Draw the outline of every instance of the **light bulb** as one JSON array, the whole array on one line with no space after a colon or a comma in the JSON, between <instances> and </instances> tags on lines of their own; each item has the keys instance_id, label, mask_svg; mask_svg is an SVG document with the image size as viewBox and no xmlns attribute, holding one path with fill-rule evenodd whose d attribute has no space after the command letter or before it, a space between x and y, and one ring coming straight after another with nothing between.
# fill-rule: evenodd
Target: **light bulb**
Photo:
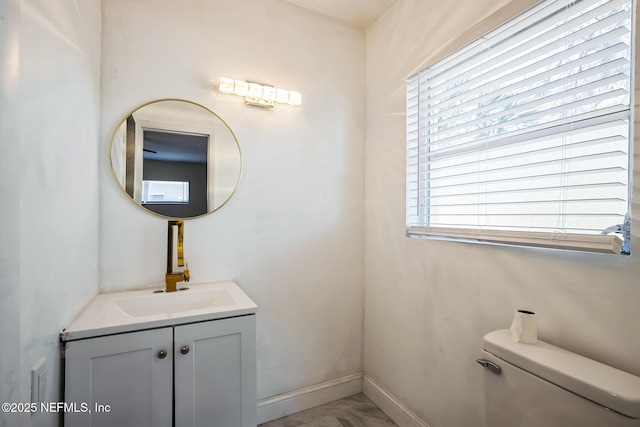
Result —
<instances>
[{"instance_id":1,"label":"light bulb","mask_svg":"<svg viewBox=\"0 0 640 427\"><path fill-rule=\"evenodd\" d=\"M223 77L221 77L220 76L218 90L224 93L234 93L234 80L229 78Z\"/></svg>"},{"instance_id":2,"label":"light bulb","mask_svg":"<svg viewBox=\"0 0 640 427\"><path fill-rule=\"evenodd\" d=\"M240 96L247 96L249 91L249 85L247 82L239 80L235 80L234 85L234 94Z\"/></svg>"},{"instance_id":3,"label":"light bulb","mask_svg":"<svg viewBox=\"0 0 640 427\"><path fill-rule=\"evenodd\" d=\"M274 101L276 98L276 93L277 93L275 88L271 86L263 86L262 89L262 98L268 101Z\"/></svg>"},{"instance_id":4,"label":"light bulb","mask_svg":"<svg viewBox=\"0 0 640 427\"><path fill-rule=\"evenodd\" d=\"M289 91L289 99L288 103L291 105L297 106L301 105L301 94L297 92L293 91Z\"/></svg>"},{"instance_id":5,"label":"light bulb","mask_svg":"<svg viewBox=\"0 0 640 427\"><path fill-rule=\"evenodd\" d=\"M276 96L275 101L279 103L288 103L289 99L289 91L284 89L278 88L276 90Z\"/></svg>"},{"instance_id":6,"label":"light bulb","mask_svg":"<svg viewBox=\"0 0 640 427\"><path fill-rule=\"evenodd\" d=\"M262 96L262 92L263 90L261 85L259 84L253 83L249 83L248 96L255 98L261 98Z\"/></svg>"}]
</instances>

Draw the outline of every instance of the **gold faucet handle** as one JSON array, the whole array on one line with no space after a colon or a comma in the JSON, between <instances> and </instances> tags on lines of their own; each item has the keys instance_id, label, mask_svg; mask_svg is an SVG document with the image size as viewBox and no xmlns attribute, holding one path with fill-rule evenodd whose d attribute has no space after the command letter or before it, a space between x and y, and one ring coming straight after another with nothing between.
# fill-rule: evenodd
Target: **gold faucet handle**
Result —
<instances>
[{"instance_id":1,"label":"gold faucet handle","mask_svg":"<svg viewBox=\"0 0 640 427\"><path fill-rule=\"evenodd\" d=\"M185 282L189 282L190 277L190 273L188 268L188 264L187 262L185 268L183 272L183 277Z\"/></svg>"}]
</instances>

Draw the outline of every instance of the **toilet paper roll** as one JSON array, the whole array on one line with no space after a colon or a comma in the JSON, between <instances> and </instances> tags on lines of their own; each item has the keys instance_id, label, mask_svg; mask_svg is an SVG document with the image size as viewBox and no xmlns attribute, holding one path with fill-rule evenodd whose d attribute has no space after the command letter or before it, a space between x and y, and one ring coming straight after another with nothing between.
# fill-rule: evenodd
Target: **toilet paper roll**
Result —
<instances>
[{"instance_id":1,"label":"toilet paper roll","mask_svg":"<svg viewBox=\"0 0 640 427\"><path fill-rule=\"evenodd\" d=\"M510 329L512 336L513 342L518 342L530 344L535 344L537 341L537 317L534 312L526 310L516 310Z\"/></svg>"}]
</instances>

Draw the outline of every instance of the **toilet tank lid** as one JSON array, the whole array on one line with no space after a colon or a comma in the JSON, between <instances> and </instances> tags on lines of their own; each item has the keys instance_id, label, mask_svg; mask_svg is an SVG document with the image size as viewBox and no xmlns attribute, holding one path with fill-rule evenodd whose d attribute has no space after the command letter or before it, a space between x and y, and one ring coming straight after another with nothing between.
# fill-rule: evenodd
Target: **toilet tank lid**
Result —
<instances>
[{"instance_id":1,"label":"toilet tank lid","mask_svg":"<svg viewBox=\"0 0 640 427\"><path fill-rule=\"evenodd\" d=\"M507 362L574 393L608 408L632 418L640 418L640 378L628 373L553 345L540 341L535 344L516 343L512 341L511 332L507 329L490 332L484 338L484 350Z\"/></svg>"}]
</instances>

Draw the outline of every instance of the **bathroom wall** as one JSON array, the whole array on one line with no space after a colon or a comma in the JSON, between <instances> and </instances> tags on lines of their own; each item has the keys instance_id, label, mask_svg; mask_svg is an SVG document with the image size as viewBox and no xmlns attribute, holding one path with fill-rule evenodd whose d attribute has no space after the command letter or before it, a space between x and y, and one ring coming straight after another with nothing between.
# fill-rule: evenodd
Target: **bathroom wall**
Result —
<instances>
[{"instance_id":1,"label":"bathroom wall","mask_svg":"<svg viewBox=\"0 0 640 427\"><path fill-rule=\"evenodd\" d=\"M3 203L0 212L0 338L3 344L0 348L0 402L16 402L20 401L20 291L20 276L19 272L20 252L20 235L19 230L20 212L18 203ZM19 102L19 89L20 5L18 0L0 0L0 68L1 72L0 81L0 199L4 201L19 200L20 196L19 180L20 166L15 160L20 154L19 144L10 143L18 140L20 135L19 121L20 115L16 106ZM0 412L0 425L20 425L20 415Z\"/></svg>"},{"instance_id":2,"label":"bathroom wall","mask_svg":"<svg viewBox=\"0 0 640 427\"><path fill-rule=\"evenodd\" d=\"M98 269L98 162L100 43L100 1L70 2L63 0L12 0L0 2L2 21L0 39L3 75L1 97L0 192L3 202L0 236L0 301L2 344L0 370L0 397L3 402L30 402L30 369L43 356L46 360L46 402L60 401L60 358L58 334L97 291ZM0 414L0 425L58 426L58 414Z\"/></svg>"},{"instance_id":3,"label":"bathroom wall","mask_svg":"<svg viewBox=\"0 0 640 427\"><path fill-rule=\"evenodd\" d=\"M366 33L366 56L365 235L365 327L364 372L434 427L484 426L483 369L474 361L481 356L482 337L492 330L509 328L515 308L529 308L539 314L539 338L640 376L640 280L640 220L638 176L640 164L636 155L632 246L635 254L630 257L513 248L405 238L405 79L451 48L462 45L461 34L470 31L478 36L529 5L530 1L461 0L456 2L398 0Z\"/></svg>"},{"instance_id":4,"label":"bathroom wall","mask_svg":"<svg viewBox=\"0 0 640 427\"><path fill-rule=\"evenodd\" d=\"M179 2L172 0L103 1L102 76L102 117L100 151L100 290L107 291L164 285L166 234L166 221L137 207L124 196L112 176L108 157L110 140L119 121L137 106L155 99L173 97L195 101L217 112L233 129L243 150L244 169L240 186L230 202L212 215L188 221L185 227L185 256L190 268L192 284L207 281L234 280L258 305L258 399L264 398L361 372L363 265L364 32L276 0L194 0ZM302 92L302 107L281 106L270 109L246 106L243 99L214 90L220 76L263 82Z\"/></svg>"}]
</instances>

